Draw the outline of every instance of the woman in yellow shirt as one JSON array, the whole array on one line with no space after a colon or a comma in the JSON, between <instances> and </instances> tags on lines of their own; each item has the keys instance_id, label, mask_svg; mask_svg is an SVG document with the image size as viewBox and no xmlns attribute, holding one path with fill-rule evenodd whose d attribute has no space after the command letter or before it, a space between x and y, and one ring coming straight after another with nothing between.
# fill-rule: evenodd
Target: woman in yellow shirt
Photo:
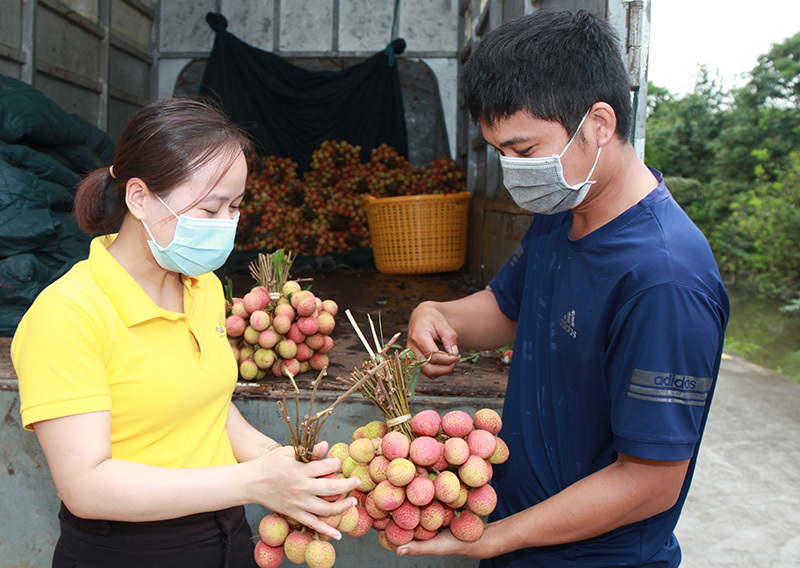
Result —
<instances>
[{"instance_id":1,"label":"woman in yellow shirt","mask_svg":"<svg viewBox=\"0 0 800 568\"><path fill-rule=\"evenodd\" d=\"M224 331L225 305L221 283L212 272L223 264L232 248L247 172L245 152L250 150L249 139L220 112L206 103L182 97L152 101L133 118L122 134L112 167L92 172L82 181L75 198L75 216L84 231L105 234L92 240L89 256L41 293L19 325L12 344L12 358L20 383L21 411L24 427L36 431L62 502L61 535L54 556L53 567L124 566L254 567L253 544L242 505L253 502L287 515L325 535L338 539L341 535L317 517L338 514L354 504L352 498L330 503L322 498L353 490L356 480L319 479L339 468L338 459L322 459L306 465L295 461L293 449L282 447L247 423L231 401L238 371ZM322 456L328 447L324 442L317 449Z\"/></svg>"}]
</instances>

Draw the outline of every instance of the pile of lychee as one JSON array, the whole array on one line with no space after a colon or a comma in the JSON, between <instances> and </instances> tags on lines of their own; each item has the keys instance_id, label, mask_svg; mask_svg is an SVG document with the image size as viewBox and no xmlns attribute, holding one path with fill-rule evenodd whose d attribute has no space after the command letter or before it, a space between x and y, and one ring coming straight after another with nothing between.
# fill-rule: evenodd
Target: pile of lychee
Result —
<instances>
[{"instance_id":1,"label":"pile of lychee","mask_svg":"<svg viewBox=\"0 0 800 568\"><path fill-rule=\"evenodd\" d=\"M269 374L279 377L300 374L310 370L319 371L329 365L328 352L333 348L333 340L330 335L334 329L338 305L334 300L322 300L293 280L284 282L279 293L270 293L265 286L256 286L241 298L235 296L232 303L227 306L226 333L238 362L240 378L245 381L261 380Z\"/></svg>"},{"instance_id":2,"label":"pile of lychee","mask_svg":"<svg viewBox=\"0 0 800 568\"><path fill-rule=\"evenodd\" d=\"M474 542L482 536L484 525L482 518L493 511L497 502L496 493L490 484L494 464L503 463L508 457L508 447L498 435L502 425L501 417L494 409L484 408L475 413L474 418L464 411L454 410L442 415L431 409L421 411L412 417L410 422L412 438L397 429L390 431L384 422L375 421L355 430L351 444L338 443L331 447L327 457L339 457L342 461L342 474L347 477L358 477L361 482L357 492L359 519L377 531L379 543L386 549L392 550L413 540L428 540L447 526L456 538L466 542ZM354 532L344 531L358 537L365 532L363 526Z\"/></svg>"}]
</instances>

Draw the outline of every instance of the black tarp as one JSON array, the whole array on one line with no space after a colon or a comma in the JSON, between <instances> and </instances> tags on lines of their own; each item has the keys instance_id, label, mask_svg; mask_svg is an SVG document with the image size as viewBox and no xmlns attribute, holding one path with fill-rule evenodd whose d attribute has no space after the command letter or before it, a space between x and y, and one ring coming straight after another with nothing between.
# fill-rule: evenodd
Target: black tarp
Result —
<instances>
[{"instance_id":1,"label":"black tarp","mask_svg":"<svg viewBox=\"0 0 800 568\"><path fill-rule=\"evenodd\" d=\"M345 141L362 147L361 160L367 163L372 149L386 142L404 156L409 154L399 75L393 54L404 51L405 41L397 39L385 50L377 53L363 62L339 71L310 71L291 64L277 55L248 45L226 30L227 22L220 14L208 13L207 20L216 33L215 41L200 88L200 94L217 99L234 121L244 126L256 140L258 154L288 157L297 162L299 171L308 171L312 153L326 140Z\"/></svg>"}]
</instances>

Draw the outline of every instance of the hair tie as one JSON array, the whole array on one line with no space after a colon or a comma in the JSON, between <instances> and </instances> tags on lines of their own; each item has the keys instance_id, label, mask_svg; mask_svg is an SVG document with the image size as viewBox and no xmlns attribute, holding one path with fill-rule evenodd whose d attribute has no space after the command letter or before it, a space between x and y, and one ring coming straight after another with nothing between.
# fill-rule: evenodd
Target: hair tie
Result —
<instances>
[{"instance_id":1,"label":"hair tie","mask_svg":"<svg viewBox=\"0 0 800 568\"><path fill-rule=\"evenodd\" d=\"M113 170L113 165L112 165L108 168L110 176L115 179L116 179L116 177Z\"/></svg>"}]
</instances>

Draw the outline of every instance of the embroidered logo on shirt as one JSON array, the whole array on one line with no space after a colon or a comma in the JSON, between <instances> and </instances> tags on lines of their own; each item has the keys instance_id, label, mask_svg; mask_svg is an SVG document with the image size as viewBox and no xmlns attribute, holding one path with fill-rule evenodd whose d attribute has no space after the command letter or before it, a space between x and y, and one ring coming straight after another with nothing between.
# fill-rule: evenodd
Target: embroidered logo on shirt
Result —
<instances>
[{"instance_id":1,"label":"embroidered logo on shirt","mask_svg":"<svg viewBox=\"0 0 800 568\"><path fill-rule=\"evenodd\" d=\"M645 371L634 369L627 396L632 398L657 402L668 402L686 405L703 406L706 402L709 393L713 384L713 378L702 378L676 374Z\"/></svg>"},{"instance_id":2,"label":"embroidered logo on shirt","mask_svg":"<svg viewBox=\"0 0 800 568\"><path fill-rule=\"evenodd\" d=\"M568 333L572 338L576 338L577 334L575 328L575 310L572 310L560 318L560 325L562 329Z\"/></svg>"},{"instance_id":3,"label":"embroidered logo on shirt","mask_svg":"<svg viewBox=\"0 0 800 568\"><path fill-rule=\"evenodd\" d=\"M218 325L215 329L216 332L222 334L226 334L226 330L224 326L220 324L218 324Z\"/></svg>"}]
</instances>

